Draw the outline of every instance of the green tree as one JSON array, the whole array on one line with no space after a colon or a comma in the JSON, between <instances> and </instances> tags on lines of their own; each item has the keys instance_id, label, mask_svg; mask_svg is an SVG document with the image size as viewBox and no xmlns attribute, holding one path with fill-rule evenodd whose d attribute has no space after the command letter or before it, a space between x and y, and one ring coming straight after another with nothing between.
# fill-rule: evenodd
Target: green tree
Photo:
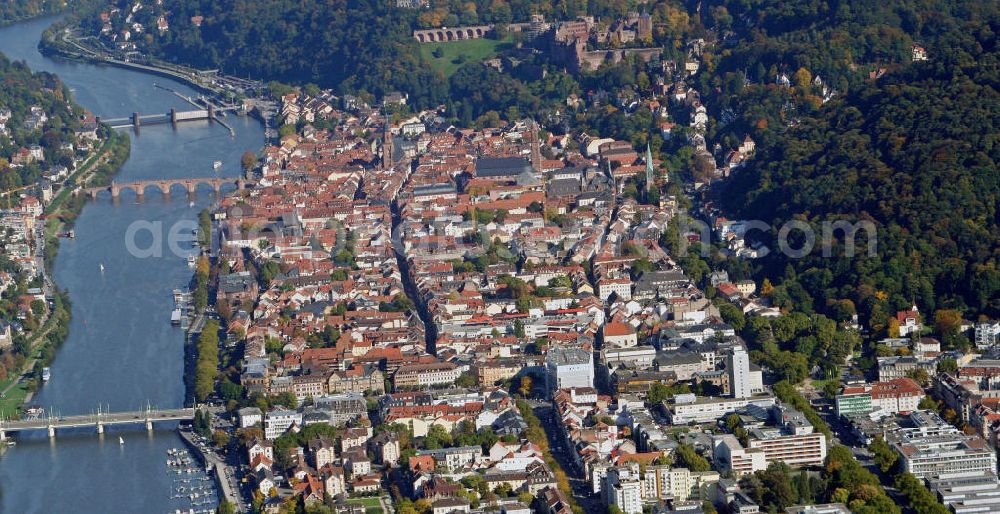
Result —
<instances>
[{"instance_id":1,"label":"green tree","mask_svg":"<svg viewBox=\"0 0 1000 514\"><path fill-rule=\"evenodd\" d=\"M471 373L467 372L460 375L458 379L456 379L455 384L456 386L466 388L470 388L476 386L477 382L476 376Z\"/></svg>"},{"instance_id":2,"label":"green tree","mask_svg":"<svg viewBox=\"0 0 1000 514\"><path fill-rule=\"evenodd\" d=\"M947 373L953 375L957 374L958 367L957 362L954 358L944 358L939 361L937 368L938 373Z\"/></svg>"},{"instance_id":3,"label":"green tree","mask_svg":"<svg viewBox=\"0 0 1000 514\"><path fill-rule=\"evenodd\" d=\"M707 471L711 469L709 462L703 456L699 455L691 445L687 444L680 444L675 451L676 457L675 461L677 466L687 468L694 472L700 472Z\"/></svg>"},{"instance_id":4,"label":"green tree","mask_svg":"<svg viewBox=\"0 0 1000 514\"><path fill-rule=\"evenodd\" d=\"M883 473L888 473L895 465L898 459L898 455L886 442L881 436L878 436L869 447L873 454L875 462Z\"/></svg>"},{"instance_id":5,"label":"green tree","mask_svg":"<svg viewBox=\"0 0 1000 514\"><path fill-rule=\"evenodd\" d=\"M902 473L897 478L895 484L896 488L907 497L909 503L915 512L922 514L948 514L950 510L937 501L937 497L923 484L923 482L910 473Z\"/></svg>"},{"instance_id":6,"label":"green tree","mask_svg":"<svg viewBox=\"0 0 1000 514\"><path fill-rule=\"evenodd\" d=\"M219 514L236 514L236 508L234 504L226 500L221 500L217 508L216 513Z\"/></svg>"}]
</instances>

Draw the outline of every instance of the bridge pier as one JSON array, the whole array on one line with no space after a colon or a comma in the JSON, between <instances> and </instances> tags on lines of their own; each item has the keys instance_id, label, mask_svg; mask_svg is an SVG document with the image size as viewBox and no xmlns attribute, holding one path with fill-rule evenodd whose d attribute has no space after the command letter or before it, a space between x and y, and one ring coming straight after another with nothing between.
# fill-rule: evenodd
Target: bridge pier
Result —
<instances>
[{"instance_id":1,"label":"bridge pier","mask_svg":"<svg viewBox=\"0 0 1000 514\"><path fill-rule=\"evenodd\" d=\"M172 125L176 126L177 122L177 113L176 108L171 108L169 113L170 117L170 121Z\"/></svg>"},{"instance_id":2,"label":"bridge pier","mask_svg":"<svg viewBox=\"0 0 1000 514\"><path fill-rule=\"evenodd\" d=\"M134 128L138 129L140 127L141 121L140 113L138 112L133 112L132 115L132 120Z\"/></svg>"},{"instance_id":3,"label":"bridge pier","mask_svg":"<svg viewBox=\"0 0 1000 514\"><path fill-rule=\"evenodd\" d=\"M6 441L7 438L6 433L4 430L0 430L0 442Z\"/></svg>"},{"instance_id":4,"label":"bridge pier","mask_svg":"<svg viewBox=\"0 0 1000 514\"><path fill-rule=\"evenodd\" d=\"M151 419L147 419L145 422L145 424L147 431L152 432L153 430L153 423Z\"/></svg>"},{"instance_id":5,"label":"bridge pier","mask_svg":"<svg viewBox=\"0 0 1000 514\"><path fill-rule=\"evenodd\" d=\"M98 422L96 426L98 435L99 434L103 434L104 432L104 425L102 422Z\"/></svg>"},{"instance_id":6,"label":"bridge pier","mask_svg":"<svg viewBox=\"0 0 1000 514\"><path fill-rule=\"evenodd\" d=\"M117 199L119 196L120 189L119 188L113 181L110 187L110 189L112 199ZM92 191L93 196L96 198L96 191Z\"/></svg>"},{"instance_id":7,"label":"bridge pier","mask_svg":"<svg viewBox=\"0 0 1000 514\"><path fill-rule=\"evenodd\" d=\"M56 434L55 429L55 427L51 425L50 424L47 428L49 439L54 439Z\"/></svg>"},{"instance_id":8,"label":"bridge pier","mask_svg":"<svg viewBox=\"0 0 1000 514\"><path fill-rule=\"evenodd\" d=\"M185 184L185 185L188 195L193 196L197 195L196 194L197 184L196 182L189 182Z\"/></svg>"}]
</instances>

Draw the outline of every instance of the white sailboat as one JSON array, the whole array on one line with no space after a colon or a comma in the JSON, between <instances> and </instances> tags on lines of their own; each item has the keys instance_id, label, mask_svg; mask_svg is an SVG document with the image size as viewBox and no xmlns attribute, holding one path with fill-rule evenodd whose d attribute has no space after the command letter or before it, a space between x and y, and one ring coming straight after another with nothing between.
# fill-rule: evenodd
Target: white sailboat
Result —
<instances>
[{"instance_id":1,"label":"white sailboat","mask_svg":"<svg viewBox=\"0 0 1000 514\"><path fill-rule=\"evenodd\" d=\"M100 262L99 266L102 273L105 271L105 268L102 262L101 264Z\"/></svg>"},{"instance_id":2,"label":"white sailboat","mask_svg":"<svg viewBox=\"0 0 1000 514\"><path fill-rule=\"evenodd\" d=\"M124 440L120 435L119 437L119 441L120 445L124 445Z\"/></svg>"}]
</instances>

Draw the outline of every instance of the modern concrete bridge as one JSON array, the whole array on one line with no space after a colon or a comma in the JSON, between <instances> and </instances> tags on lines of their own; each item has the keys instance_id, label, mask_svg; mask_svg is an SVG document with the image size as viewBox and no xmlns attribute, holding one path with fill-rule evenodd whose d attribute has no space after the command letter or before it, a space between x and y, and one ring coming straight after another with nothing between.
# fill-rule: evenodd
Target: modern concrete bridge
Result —
<instances>
[{"instance_id":1,"label":"modern concrete bridge","mask_svg":"<svg viewBox=\"0 0 1000 514\"><path fill-rule=\"evenodd\" d=\"M138 128L142 125L165 123L176 124L187 121L211 120L219 121L217 114L227 111L237 111L240 107L235 105L219 106L210 103L206 109L199 109L183 111L172 109L165 113L143 115L134 111L130 117L108 118L101 118L97 120L108 124L113 128L124 128L133 127Z\"/></svg>"},{"instance_id":2,"label":"modern concrete bridge","mask_svg":"<svg viewBox=\"0 0 1000 514\"><path fill-rule=\"evenodd\" d=\"M147 430L153 430L154 423L172 421L188 421L193 420L196 408L167 409L161 410L151 408L146 410L126 412L100 412L95 414L59 417L51 415L32 419L12 421L0 421L0 441L5 440L9 434L18 432L36 430L47 430L50 437L55 437L56 428L95 427L98 433L103 433L105 426L133 424L145 424Z\"/></svg>"}]
</instances>

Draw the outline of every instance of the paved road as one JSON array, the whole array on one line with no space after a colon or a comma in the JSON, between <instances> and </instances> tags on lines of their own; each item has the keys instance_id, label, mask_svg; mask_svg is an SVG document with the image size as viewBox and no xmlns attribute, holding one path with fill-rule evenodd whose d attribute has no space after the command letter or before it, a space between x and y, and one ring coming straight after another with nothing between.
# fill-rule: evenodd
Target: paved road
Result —
<instances>
[{"instance_id":1,"label":"paved road","mask_svg":"<svg viewBox=\"0 0 1000 514\"><path fill-rule=\"evenodd\" d=\"M194 433L187 430L180 430L179 433L188 443L192 449L200 452L206 463L211 465L216 478L215 481L220 488L220 492L225 500L237 506L237 512L245 512L249 509L242 500L239 490L239 485L236 481L235 474L222 458L210 449L205 449L199 446Z\"/></svg>"},{"instance_id":2,"label":"paved road","mask_svg":"<svg viewBox=\"0 0 1000 514\"><path fill-rule=\"evenodd\" d=\"M882 472L873 460L872 455L861 443L852 432L849 425L837 416L832 406L824 409L817 409L818 413L830 427L833 434L830 444L846 446L850 448L855 458L861 465L880 478L886 494L907 513L914 512L906 497L897 489L893 487L894 478ZM821 396L816 392L815 397Z\"/></svg>"},{"instance_id":3,"label":"paved road","mask_svg":"<svg viewBox=\"0 0 1000 514\"><path fill-rule=\"evenodd\" d=\"M573 490L573 496L587 514L602 514L607 511L601 500L592 494L592 487L588 479L582 476L582 470L576 468L575 463L569 458L568 449L555 422L554 411L549 403L537 401L529 401L535 413L539 418L548 437L551 452L553 456L568 475L570 484Z\"/></svg>"}]
</instances>

